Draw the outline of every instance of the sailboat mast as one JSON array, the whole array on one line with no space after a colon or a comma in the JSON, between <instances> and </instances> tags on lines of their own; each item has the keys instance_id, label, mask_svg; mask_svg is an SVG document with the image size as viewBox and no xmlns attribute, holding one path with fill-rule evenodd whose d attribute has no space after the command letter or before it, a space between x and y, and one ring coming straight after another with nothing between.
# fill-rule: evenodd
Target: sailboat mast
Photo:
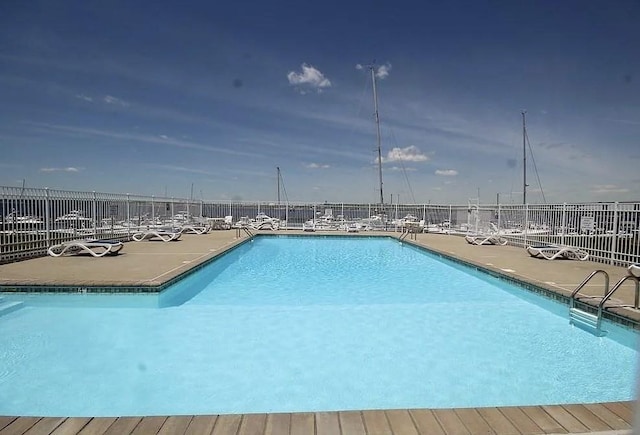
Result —
<instances>
[{"instance_id":1,"label":"sailboat mast","mask_svg":"<svg viewBox=\"0 0 640 435\"><path fill-rule=\"evenodd\" d=\"M380 205L384 204L383 190L382 171L382 164L381 141L380 126L379 117L377 96L377 92L374 66L370 66L371 73L373 86L374 112L376 125L377 139L378 170L379 174Z\"/></svg>"},{"instance_id":2,"label":"sailboat mast","mask_svg":"<svg viewBox=\"0 0 640 435\"><path fill-rule=\"evenodd\" d=\"M277 167L277 203L279 206L280 202L280 169L281 168Z\"/></svg>"},{"instance_id":3,"label":"sailboat mast","mask_svg":"<svg viewBox=\"0 0 640 435\"><path fill-rule=\"evenodd\" d=\"M526 111L523 110L521 113L522 114L523 136L523 204L526 204L527 182L527 176L526 153L526 123L525 119Z\"/></svg>"}]
</instances>

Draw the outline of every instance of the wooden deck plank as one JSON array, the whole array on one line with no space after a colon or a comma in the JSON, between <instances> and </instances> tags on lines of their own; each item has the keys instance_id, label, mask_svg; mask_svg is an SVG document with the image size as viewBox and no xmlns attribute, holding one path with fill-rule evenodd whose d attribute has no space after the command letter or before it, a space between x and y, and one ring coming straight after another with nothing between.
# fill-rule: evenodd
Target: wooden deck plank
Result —
<instances>
[{"instance_id":1,"label":"wooden deck plank","mask_svg":"<svg viewBox=\"0 0 640 435\"><path fill-rule=\"evenodd\" d=\"M633 425L633 412L631 408L623 403L619 402L609 402L607 403L603 403L603 405L630 424Z\"/></svg>"},{"instance_id":2,"label":"wooden deck plank","mask_svg":"<svg viewBox=\"0 0 640 435\"><path fill-rule=\"evenodd\" d=\"M603 405L598 403L594 404L589 404L583 405L602 420L614 430L618 430L629 429L632 425L616 414Z\"/></svg>"},{"instance_id":3,"label":"wooden deck plank","mask_svg":"<svg viewBox=\"0 0 640 435\"><path fill-rule=\"evenodd\" d=\"M340 425L338 416L338 412L317 412L315 418L316 416L316 435L335 435L340 433Z\"/></svg>"},{"instance_id":4,"label":"wooden deck plank","mask_svg":"<svg viewBox=\"0 0 640 435\"><path fill-rule=\"evenodd\" d=\"M520 433L507 417L502 414L498 408L479 408L478 412L492 429L492 430L498 434L505 435L519 435Z\"/></svg>"},{"instance_id":5,"label":"wooden deck plank","mask_svg":"<svg viewBox=\"0 0 640 435\"><path fill-rule=\"evenodd\" d=\"M142 420L142 417L118 417L116 421L111 424L105 432L105 435L129 435Z\"/></svg>"},{"instance_id":6,"label":"wooden deck plank","mask_svg":"<svg viewBox=\"0 0 640 435\"><path fill-rule=\"evenodd\" d=\"M249 414L244 416L241 423L238 433L238 435L263 435L265 431L267 415L265 414Z\"/></svg>"},{"instance_id":7,"label":"wooden deck plank","mask_svg":"<svg viewBox=\"0 0 640 435\"><path fill-rule=\"evenodd\" d=\"M418 431L421 435L446 435L444 431L438 422L435 416L431 410L423 409L410 409L409 412L415 424Z\"/></svg>"},{"instance_id":8,"label":"wooden deck plank","mask_svg":"<svg viewBox=\"0 0 640 435\"><path fill-rule=\"evenodd\" d=\"M164 423L158 432L158 435L184 435L193 417L194 416L169 416Z\"/></svg>"},{"instance_id":9,"label":"wooden deck plank","mask_svg":"<svg viewBox=\"0 0 640 435\"><path fill-rule=\"evenodd\" d=\"M534 421L536 425L540 427L544 433L567 433L567 430L555 419L550 415L540 406L523 406L519 408Z\"/></svg>"},{"instance_id":10,"label":"wooden deck plank","mask_svg":"<svg viewBox=\"0 0 640 435\"><path fill-rule=\"evenodd\" d=\"M217 417L215 425L212 432L212 435L236 435L242 420L243 416L239 414L237 415L221 415Z\"/></svg>"},{"instance_id":11,"label":"wooden deck plank","mask_svg":"<svg viewBox=\"0 0 640 435\"><path fill-rule=\"evenodd\" d=\"M24 433L24 435L48 435L63 422L66 418L52 417L43 417L35 424Z\"/></svg>"},{"instance_id":12,"label":"wooden deck plank","mask_svg":"<svg viewBox=\"0 0 640 435\"><path fill-rule=\"evenodd\" d=\"M0 416L0 435L16 434L35 435L105 435L109 434L128 435L140 434L210 435L228 434L239 435L300 435L304 434L325 435L370 435L427 434L432 435L490 433L504 435L579 432L599 432L611 430L629 430L633 424L635 401L605 403L493 408L445 409L432 410L426 409L371 411L346 411L338 412L259 414L212 416L198 416L95 418L52 418Z\"/></svg>"},{"instance_id":13,"label":"wooden deck plank","mask_svg":"<svg viewBox=\"0 0 640 435\"><path fill-rule=\"evenodd\" d=\"M217 419L217 415L211 415L207 416L194 416L191 420L184 435L211 435Z\"/></svg>"},{"instance_id":14,"label":"wooden deck plank","mask_svg":"<svg viewBox=\"0 0 640 435\"><path fill-rule=\"evenodd\" d=\"M315 430L315 415L312 413L295 413L291 415L290 435L302 435L313 434Z\"/></svg>"},{"instance_id":15,"label":"wooden deck plank","mask_svg":"<svg viewBox=\"0 0 640 435\"><path fill-rule=\"evenodd\" d=\"M77 435L89 422L92 418L84 417L76 417L74 418L68 418L63 421L50 435Z\"/></svg>"},{"instance_id":16,"label":"wooden deck plank","mask_svg":"<svg viewBox=\"0 0 640 435\"><path fill-rule=\"evenodd\" d=\"M446 434L451 435L465 435L469 434L469 432L464 425L453 409L438 409L433 411L436 418Z\"/></svg>"},{"instance_id":17,"label":"wooden deck plank","mask_svg":"<svg viewBox=\"0 0 640 435\"><path fill-rule=\"evenodd\" d=\"M636 409L636 402L634 401L626 401L622 402L619 402L628 408L632 413L634 413Z\"/></svg>"},{"instance_id":18,"label":"wooden deck plank","mask_svg":"<svg viewBox=\"0 0 640 435\"><path fill-rule=\"evenodd\" d=\"M504 408L500 408L500 411L507 417L520 433L525 434L541 434L545 432L526 414L520 408L516 407L506 407Z\"/></svg>"},{"instance_id":19,"label":"wooden deck plank","mask_svg":"<svg viewBox=\"0 0 640 435\"><path fill-rule=\"evenodd\" d=\"M411 417L410 413L406 410L390 410L385 412L391 427L393 433L398 434L415 435L419 435L416 427Z\"/></svg>"},{"instance_id":20,"label":"wooden deck plank","mask_svg":"<svg viewBox=\"0 0 640 435\"><path fill-rule=\"evenodd\" d=\"M342 435L365 435L366 431L362 417L361 413L358 411L343 411L338 413Z\"/></svg>"},{"instance_id":21,"label":"wooden deck plank","mask_svg":"<svg viewBox=\"0 0 640 435\"><path fill-rule=\"evenodd\" d=\"M269 414L267 418L265 430L265 435L290 435L290 430L291 414L287 413L280 413L278 414Z\"/></svg>"},{"instance_id":22,"label":"wooden deck plank","mask_svg":"<svg viewBox=\"0 0 640 435\"><path fill-rule=\"evenodd\" d=\"M0 431L0 435L7 435L22 434L36 424L40 419L40 417L22 417L14 420Z\"/></svg>"},{"instance_id":23,"label":"wooden deck plank","mask_svg":"<svg viewBox=\"0 0 640 435\"><path fill-rule=\"evenodd\" d=\"M150 417L144 417L138 425L134 429L130 435L156 435L164 424L167 419L167 416L154 416Z\"/></svg>"},{"instance_id":24,"label":"wooden deck plank","mask_svg":"<svg viewBox=\"0 0 640 435\"><path fill-rule=\"evenodd\" d=\"M117 419L114 417L98 417L96 418L92 418L82 429L77 435L103 435L109 428Z\"/></svg>"},{"instance_id":25,"label":"wooden deck plank","mask_svg":"<svg viewBox=\"0 0 640 435\"><path fill-rule=\"evenodd\" d=\"M386 415L384 411L374 410L369 410L361 412L364 423L366 432L369 435L387 435L392 434L391 427Z\"/></svg>"},{"instance_id":26,"label":"wooden deck plank","mask_svg":"<svg viewBox=\"0 0 640 435\"><path fill-rule=\"evenodd\" d=\"M475 434L495 434L494 430L490 427L480 414L474 409L468 408L454 410L457 415L470 433Z\"/></svg>"},{"instance_id":27,"label":"wooden deck plank","mask_svg":"<svg viewBox=\"0 0 640 435\"><path fill-rule=\"evenodd\" d=\"M560 406L549 406L543 405L542 408L553 418L559 423L569 432L585 432L589 429L565 409Z\"/></svg>"},{"instance_id":28,"label":"wooden deck plank","mask_svg":"<svg viewBox=\"0 0 640 435\"><path fill-rule=\"evenodd\" d=\"M0 416L0 430L4 429L7 426L14 421L14 420L19 417L9 416Z\"/></svg>"},{"instance_id":29,"label":"wooden deck plank","mask_svg":"<svg viewBox=\"0 0 640 435\"><path fill-rule=\"evenodd\" d=\"M577 404L571 405L563 405L564 410L565 409L577 419L585 426L591 431L602 431L609 430L612 428L598 417L594 414L587 408L585 406Z\"/></svg>"}]
</instances>

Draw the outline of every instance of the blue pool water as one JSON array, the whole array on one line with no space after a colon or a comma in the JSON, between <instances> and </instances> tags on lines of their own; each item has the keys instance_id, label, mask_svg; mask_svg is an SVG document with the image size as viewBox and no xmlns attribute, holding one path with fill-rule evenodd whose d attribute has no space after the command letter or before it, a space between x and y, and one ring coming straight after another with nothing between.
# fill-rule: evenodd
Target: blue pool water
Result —
<instances>
[{"instance_id":1,"label":"blue pool water","mask_svg":"<svg viewBox=\"0 0 640 435\"><path fill-rule=\"evenodd\" d=\"M607 322L608 336L601 338L568 324L567 307L491 277L387 238L257 237L157 296L73 295L41 295L25 297L26 307L0 317L0 415L85 416L239 413L363 409L469 407L600 402L633 399L637 359L635 333Z\"/></svg>"}]
</instances>

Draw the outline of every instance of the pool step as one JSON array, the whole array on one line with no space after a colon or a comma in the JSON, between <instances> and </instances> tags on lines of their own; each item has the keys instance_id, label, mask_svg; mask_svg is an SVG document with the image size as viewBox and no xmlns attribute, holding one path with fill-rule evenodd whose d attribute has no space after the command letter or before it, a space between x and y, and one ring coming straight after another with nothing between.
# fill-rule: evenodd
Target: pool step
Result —
<instances>
[{"instance_id":1,"label":"pool step","mask_svg":"<svg viewBox=\"0 0 640 435\"><path fill-rule=\"evenodd\" d=\"M24 303L19 301L14 302L6 300L6 299L0 296L0 316L7 314L16 310L24 306Z\"/></svg>"},{"instance_id":2,"label":"pool step","mask_svg":"<svg viewBox=\"0 0 640 435\"><path fill-rule=\"evenodd\" d=\"M578 326L587 327L589 331L597 335L601 335L600 324L598 316L574 307L570 309L570 323Z\"/></svg>"}]
</instances>

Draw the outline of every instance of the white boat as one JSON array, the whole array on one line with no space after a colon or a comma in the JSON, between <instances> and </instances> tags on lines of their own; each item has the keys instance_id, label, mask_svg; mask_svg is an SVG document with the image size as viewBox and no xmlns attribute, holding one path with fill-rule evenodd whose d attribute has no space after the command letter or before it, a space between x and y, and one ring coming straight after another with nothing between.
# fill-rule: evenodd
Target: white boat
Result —
<instances>
[{"instance_id":1,"label":"white boat","mask_svg":"<svg viewBox=\"0 0 640 435\"><path fill-rule=\"evenodd\" d=\"M395 219L392 221L392 225L399 227L414 226L419 224L420 220L415 216L409 213L405 216L404 217L399 219Z\"/></svg>"},{"instance_id":2,"label":"white boat","mask_svg":"<svg viewBox=\"0 0 640 435\"><path fill-rule=\"evenodd\" d=\"M320 212L317 212L317 215L313 221L314 223L314 228L320 230L338 230L342 222L342 219L338 219L333 216L333 209L325 209L324 214L320 214Z\"/></svg>"},{"instance_id":3,"label":"white boat","mask_svg":"<svg viewBox=\"0 0 640 435\"><path fill-rule=\"evenodd\" d=\"M255 219L251 219L247 216L242 217L235 223L230 227L235 228L248 228L260 230L263 229L269 229L276 230L280 228L280 219L270 217L263 212L259 212Z\"/></svg>"},{"instance_id":4,"label":"white boat","mask_svg":"<svg viewBox=\"0 0 640 435\"><path fill-rule=\"evenodd\" d=\"M62 216L57 217L54 221L56 227L61 228L88 228L93 226L93 219L84 216L83 212L77 210L73 210L68 213Z\"/></svg>"},{"instance_id":5,"label":"white boat","mask_svg":"<svg viewBox=\"0 0 640 435\"><path fill-rule=\"evenodd\" d=\"M14 211L8 214L4 219L4 223L9 225L22 226L31 226L31 225L35 226L44 224L44 222L41 218L33 216L23 216L18 213Z\"/></svg>"}]
</instances>

